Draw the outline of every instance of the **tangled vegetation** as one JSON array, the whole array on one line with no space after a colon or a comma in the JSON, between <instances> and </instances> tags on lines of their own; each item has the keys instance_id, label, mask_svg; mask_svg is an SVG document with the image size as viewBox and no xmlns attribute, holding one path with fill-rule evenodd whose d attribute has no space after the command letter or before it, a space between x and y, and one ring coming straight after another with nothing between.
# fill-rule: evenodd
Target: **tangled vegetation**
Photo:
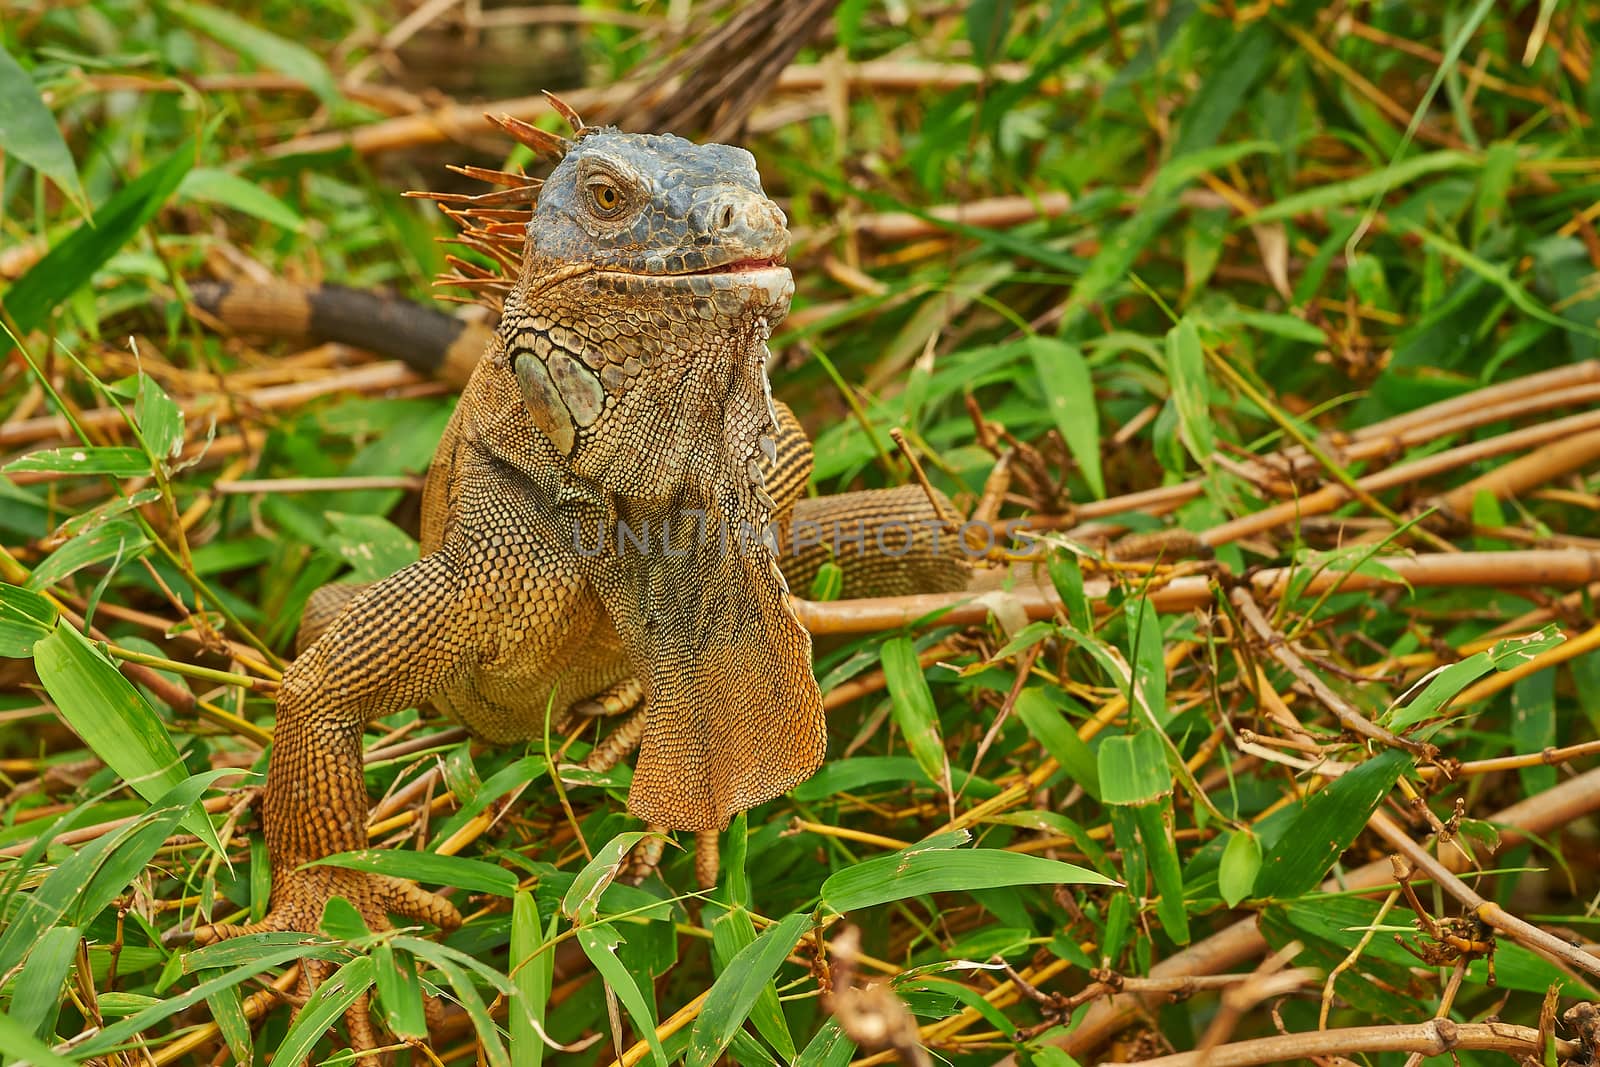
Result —
<instances>
[{"instance_id":1,"label":"tangled vegetation","mask_svg":"<svg viewBox=\"0 0 1600 1067\"><path fill-rule=\"evenodd\" d=\"M1600 57L1592 2L1427 0L1407 5L1013 0L569 5L272 3L232 11L195 0L0 1L0 804L0 1057L17 1064L347 1061L335 1023L368 991L397 1055L416 1063L640 1062L1061 1064L1156 1058L1171 1067L1338 1057L1407 1066L1423 1055L1587 1064L1597 1055L1600 764ZM196 949L194 926L262 916L269 882L257 805L278 680L306 597L329 580L375 580L416 558L417 487L455 399L447 388L350 348L218 335L187 304L188 282L212 275L389 288L423 300L447 264L449 220L403 189L471 190L445 164L537 169L481 117L486 110L558 127L540 89L555 89L589 121L731 138L749 147L790 218L798 299L773 343L775 384L816 440L815 492L929 481L975 521L1023 521L1039 549L1013 560L996 544L970 592L847 602L799 589L829 715L829 759L811 781L736 820L723 839L723 882L705 895L680 848L639 888L612 881L641 827L624 815L629 771L582 772L592 731L504 750L414 710L376 722L365 739L374 864L450 893L469 921L440 940L415 930L372 932L336 904L319 938L266 934ZM293 995L305 959L338 969L307 1003Z\"/></svg>"}]
</instances>

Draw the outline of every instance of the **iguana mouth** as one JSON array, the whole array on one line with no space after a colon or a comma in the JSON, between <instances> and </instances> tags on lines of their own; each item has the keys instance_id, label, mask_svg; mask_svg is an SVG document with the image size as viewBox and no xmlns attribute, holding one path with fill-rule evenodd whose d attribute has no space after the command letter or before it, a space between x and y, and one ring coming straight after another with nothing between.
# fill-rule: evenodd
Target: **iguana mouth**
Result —
<instances>
[{"instance_id":1,"label":"iguana mouth","mask_svg":"<svg viewBox=\"0 0 1600 1067\"><path fill-rule=\"evenodd\" d=\"M606 267L600 268L598 273L666 281L673 279L748 274L777 270L787 271L786 256L780 254L767 257L751 257L691 270L668 271L628 270Z\"/></svg>"},{"instance_id":2,"label":"iguana mouth","mask_svg":"<svg viewBox=\"0 0 1600 1067\"><path fill-rule=\"evenodd\" d=\"M730 263L683 273L687 274L709 274L744 273L786 266L785 256L779 255L771 257L743 259Z\"/></svg>"}]
</instances>

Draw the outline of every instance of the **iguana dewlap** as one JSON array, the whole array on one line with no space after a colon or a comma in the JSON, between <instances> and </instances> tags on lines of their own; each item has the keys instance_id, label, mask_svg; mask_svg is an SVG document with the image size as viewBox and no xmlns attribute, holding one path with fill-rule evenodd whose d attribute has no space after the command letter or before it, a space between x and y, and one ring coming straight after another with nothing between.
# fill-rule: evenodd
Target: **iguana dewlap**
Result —
<instances>
[{"instance_id":1,"label":"iguana dewlap","mask_svg":"<svg viewBox=\"0 0 1600 1067\"><path fill-rule=\"evenodd\" d=\"M441 441L424 488L421 560L375 585L321 596L307 646L283 678L263 812L273 871L271 908L263 923L202 931L203 940L258 929L315 930L330 894L347 897L376 930L390 912L448 927L460 921L451 903L410 883L306 862L367 845L360 737L369 721L414 705L435 704L487 741L513 743L543 736L547 714L643 699L645 716L628 808L653 825L714 832L735 813L787 792L821 762L826 737L807 635L789 606L783 572L759 531L793 517L895 520L921 530L909 554L891 559L860 553L840 561L884 592L960 587L967 568L951 544L930 551L922 524L938 516L915 488L798 501L811 467L810 447L792 414L769 398L766 342L792 295L784 214L765 195L749 152L670 137L582 130L540 192L517 281ZM274 298L268 293L222 289L207 294L222 319L245 325ZM412 361L464 369L462 339L441 328ZM814 553L788 561L802 572L818 562ZM646 542L618 540L623 527Z\"/></svg>"}]
</instances>

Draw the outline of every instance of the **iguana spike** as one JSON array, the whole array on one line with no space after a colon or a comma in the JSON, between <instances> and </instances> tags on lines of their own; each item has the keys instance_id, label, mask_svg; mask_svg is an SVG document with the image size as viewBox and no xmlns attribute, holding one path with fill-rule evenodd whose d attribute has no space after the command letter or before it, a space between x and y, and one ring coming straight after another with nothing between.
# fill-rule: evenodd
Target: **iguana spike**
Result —
<instances>
[{"instance_id":1,"label":"iguana spike","mask_svg":"<svg viewBox=\"0 0 1600 1067\"><path fill-rule=\"evenodd\" d=\"M504 130L520 143L552 161L558 161L564 157L573 144L570 140L544 130L508 114L497 116L485 114L490 121Z\"/></svg>"},{"instance_id":2,"label":"iguana spike","mask_svg":"<svg viewBox=\"0 0 1600 1067\"><path fill-rule=\"evenodd\" d=\"M572 130L575 139L583 137L590 129L571 106L548 90L542 90L543 94L557 112L569 125Z\"/></svg>"}]
</instances>

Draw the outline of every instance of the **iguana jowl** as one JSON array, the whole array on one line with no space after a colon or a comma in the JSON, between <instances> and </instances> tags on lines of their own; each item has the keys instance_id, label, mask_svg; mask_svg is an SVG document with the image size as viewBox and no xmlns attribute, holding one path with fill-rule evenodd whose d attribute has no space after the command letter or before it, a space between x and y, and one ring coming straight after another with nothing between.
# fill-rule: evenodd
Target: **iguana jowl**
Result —
<instances>
[{"instance_id":1,"label":"iguana jowl","mask_svg":"<svg viewBox=\"0 0 1600 1067\"><path fill-rule=\"evenodd\" d=\"M202 941L255 929L315 930L330 895L349 898L375 930L393 913L450 927L460 916L447 900L404 881L306 862L367 844L360 736L368 721L429 701L490 742L520 742L542 735L547 712L644 702L643 732L628 806L635 815L665 828L715 832L735 813L785 792L817 768L825 746L821 699L810 667L810 639L789 607L783 575L759 531L794 514L926 519L933 511L914 489L796 502L811 469L810 447L792 414L769 398L766 340L787 311L792 290L784 215L764 193L751 154L732 147L593 129L580 131L539 194L515 288L440 443L423 492L422 559L380 583L319 598L303 631L315 637L284 676L263 815L273 870L271 908L263 923L201 930ZM953 549L929 556L921 539L905 561L858 557L859 572L900 569L913 587L958 585L966 569Z\"/></svg>"}]
</instances>

